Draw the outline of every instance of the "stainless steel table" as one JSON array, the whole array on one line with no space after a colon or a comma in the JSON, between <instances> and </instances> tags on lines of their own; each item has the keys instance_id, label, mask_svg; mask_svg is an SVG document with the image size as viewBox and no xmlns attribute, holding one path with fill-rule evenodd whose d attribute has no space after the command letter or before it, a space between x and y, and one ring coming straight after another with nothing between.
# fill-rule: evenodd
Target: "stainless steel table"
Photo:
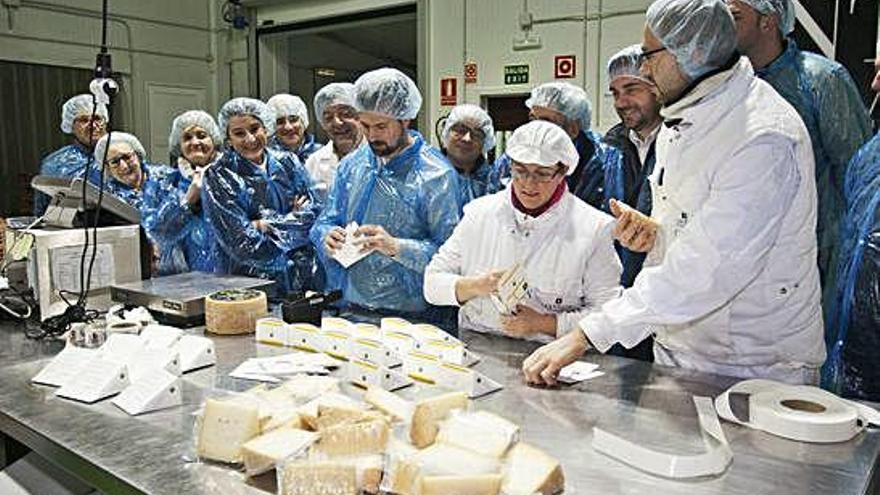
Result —
<instances>
[{"instance_id":1,"label":"stainless steel table","mask_svg":"<svg viewBox=\"0 0 880 495\"><path fill-rule=\"evenodd\" d=\"M534 344L468 333L463 339L484 359L476 367L504 385L506 389L475 401L475 407L496 412L522 425L522 438L559 457L565 470L567 494L659 493L670 494L788 494L819 493L848 494L875 493L875 468L880 450L880 431L869 431L844 444L810 445L789 441L727 423L723 427L735 453L732 467L720 478L684 482L651 477L591 450L591 429L595 425L657 449L683 453L700 453L703 448L691 396L715 395L736 381L729 378L681 371L620 358L590 355L586 359L600 364L606 375L574 386L551 390L526 387L522 382L519 365ZM258 494L266 492L244 483L240 474L220 466L191 462L193 413L207 396L248 388L255 383L228 378L227 373L247 357L284 353L288 350L255 344L252 337L216 337L219 365L184 376L184 406L132 418L106 401L89 406L55 398L52 389L28 382L59 346L25 342L20 327L0 324L0 430L106 493L193 494ZM423 394L428 390L411 390L405 394Z\"/></svg>"}]
</instances>

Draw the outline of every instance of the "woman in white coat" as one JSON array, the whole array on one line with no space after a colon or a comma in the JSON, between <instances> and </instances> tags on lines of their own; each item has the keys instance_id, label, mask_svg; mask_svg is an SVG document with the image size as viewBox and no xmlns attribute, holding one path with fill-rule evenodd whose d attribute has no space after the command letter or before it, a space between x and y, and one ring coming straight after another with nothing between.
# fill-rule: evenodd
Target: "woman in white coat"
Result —
<instances>
[{"instance_id":1,"label":"woman in white coat","mask_svg":"<svg viewBox=\"0 0 880 495\"><path fill-rule=\"evenodd\" d=\"M508 143L507 154L513 159L511 188L479 198L465 206L463 218L451 236L433 257L425 272L424 291L426 300L433 305L460 306L459 328L536 340L549 341L571 328L588 313L619 293L620 264L614 250L612 236L613 218L587 204L568 192L565 177L573 171L578 162L578 153L567 134L556 125L542 121L534 121L517 129ZM499 292L499 282L514 274L527 285L522 299L504 297Z\"/></svg>"}]
</instances>

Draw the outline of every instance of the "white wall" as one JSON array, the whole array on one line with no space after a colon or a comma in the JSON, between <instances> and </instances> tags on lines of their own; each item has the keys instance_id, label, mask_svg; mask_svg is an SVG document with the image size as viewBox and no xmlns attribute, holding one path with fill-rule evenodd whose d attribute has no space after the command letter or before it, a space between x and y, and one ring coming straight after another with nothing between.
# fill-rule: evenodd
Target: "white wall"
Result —
<instances>
[{"instance_id":1,"label":"white wall","mask_svg":"<svg viewBox=\"0 0 880 495\"><path fill-rule=\"evenodd\" d=\"M481 103L481 99L489 95L526 94L534 85L554 80L554 56L574 54L577 58L577 77L570 81L586 88L594 107L594 127L604 130L617 123L607 88L605 65L607 58L624 46L641 41L644 19L644 11L651 0L534 0L524 2L517 0L301 0L294 3L261 5L255 1L258 23L270 19L276 24L341 15L415 2L422 17L420 37L424 44L420 71L423 75L419 84L425 98L426 129L432 129L435 122L451 109L439 106L439 80L444 77L458 77L459 102ZM574 17L578 19L534 26L533 33L541 37L542 47L536 50L513 51L513 37L521 33L517 19L525 2L535 19ZM529 63L531 71L529 85L503 85L504 64ZM463 70L464 62L477 62L479 74L478 83L470 85L464 85ZM261 58L261 72L280 73L265 65L265 60ZM425 132L433 138L434 132ZM590 20L584 21L585 12ZM635 12L624 16L623 12Z\"/></svg>"},{"instance_id":2,"label":"white wall","mask_svg":"<svg viewBox=\"0 0 880 495\"><path fill-rule=\"evenodd\" d=\"M170 116L191 106L202 105L211 113L216 113L219 104L232 94L247 94L251 92L247 58L246 33L230 30L219 19L220 0L131 0L110 2L112 18L108 35L114 70L124 74L124 91L118 99L130 121L130 131L138 136L157 161L165 161ZM0 7L0 58L20 62L92 69L101 39L100 2L92 0L23 0L18 8Z\"/></svg>"}]
</instances>

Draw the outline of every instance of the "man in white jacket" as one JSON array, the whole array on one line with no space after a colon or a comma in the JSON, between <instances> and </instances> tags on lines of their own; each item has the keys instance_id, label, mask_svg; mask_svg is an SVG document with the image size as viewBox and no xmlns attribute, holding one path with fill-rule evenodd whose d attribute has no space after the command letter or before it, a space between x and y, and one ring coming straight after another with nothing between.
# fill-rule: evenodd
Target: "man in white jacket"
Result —
<instances>
[{"instance_id":1,"label":"man in white jacket","mask_svg":"<svg viewBox=\"0 0 880 495\"><path fill-rule=\"evenodd\" d=\"M433 257L425 272L424 291L426 300L433 305L462 306L459 316L459 328L547 342L574 328L581 318L618 294L621 268L614 249L612 236L613 218L585 203L567 191L566 176L572 173L580 158L575 147L563 129L546 121L532 121L516 130L508 142L507 153L512 160L510 188L475 200L465 206L463 218L450 237ZM503 282L519 278L527 287L518 297L503 297Z\"/></svg>"},{"instance_id":2,"label":"man in white jacket","mask_svg":"<svg viewBox=\"0 0 880 495\"><path fill-rule=\"evenodd\" d=\"M766 83L756 77L748 60L735 55L736 38L734 20L723 0L658 0L649 7L643 45L642 74L655 82L663 105L664 125L657 139L657 162L651 177L654 205L651 218L617 203L611 206L618 220L614 235L628 248L649 252L646 266L630 289L579 321L578 330L535 351L522 365L528 383L554 384L560 368L579 358L590 346L603 352L616 342L631 346L654 333L656 363L739 377L761 377L796 383L817 383L819 367L825 359L816 254L816 193L813 158L808 132L793 108Z\"/></svg>"}]
</instances>

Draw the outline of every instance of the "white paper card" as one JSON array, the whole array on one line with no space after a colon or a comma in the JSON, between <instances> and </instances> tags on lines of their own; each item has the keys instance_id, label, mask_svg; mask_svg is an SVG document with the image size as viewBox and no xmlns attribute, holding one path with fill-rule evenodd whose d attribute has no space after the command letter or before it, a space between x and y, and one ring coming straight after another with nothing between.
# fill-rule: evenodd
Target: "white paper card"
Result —
<instances>
[{"instance_id":1,"label":"white paper card","mask_svg":"<svg viewBox=\"0 0 880 495\"><path fill-rule=\"evenodd\" d=\"M72 378L76 377L82 368L92 361L98 358L99 354L97 349L89 349L68 345L45 366L36 376L32 378L32 382L47 385L58 387L62 386Z\"/></svg>"},{"instance_id":2,"label":"white paper card","mask_svg":"<svg viewBox=\"0 0 880 495\"><path fill-rule=\"evenodd\" d=\"M270 345L282 346L287 345L288 336L287 331L288 325L283 320L276 318L264 318L257 320L255 333L256 341L262 343Z\"/></svg>"},{"instance_id":3,"label":"white paper card","mask_svg":"<svg viewBox=\"0 0 880 495\"><path fill-rule=\"evenodd\" d=\"M132 381L136 381L143 375L151 373L157 370L162 370L175 376L180 376L182 372L178 352L175 350L163 348L157 349L146 349L134 356L130 361L130 372Z\"/></svg>"},{"instance_id":4,"label":"white paper card","mask_svg":"<svg viewBox=\"0 0 880 495\"><path fill-rule=\"evenodd\" d=\"M104 359L117 361L123 363L130 363L145 347L145 341L136 334L110 333L106 341L99 349L102 358Z\"/></svg>"},{"instance_id":5,"label":"white paper card","mask_svg":"<svg viewBox=\"0 0 880 495\"><path fill-rule=\"evenodd\" d=\"M183 331L175 327L155 324L149 324L141 331L140 338L144 340L146 348L169 348L175 345L183 335Z\"/></svg>"},{"instance_id":6,"label":"white paper card","mask_svg":"<svg viewBox=\"0 0 880 495\"><path fill-rule=\"evenodd\" d=\"M361 246L355 243L355 233L360 226L355 222L351 222L345 227L346 239L341 248L335 251L332 257L338 261L344 268L348 268L373 252L373 250L361 251Z\"/></svg>"},{"instance_id":7,"label":"white paper card","mask_svg":"<svg viewBox=\"0 0 880 495\"><path fill-rule=\"evenodd\" d=\"M598 371L599 365L581 361L577 361L561 369L558 376L558 381L564 383L571 384L591 379L604 375L604 372Z\"/></svg>"},{"instance_id":8,"label":"white paper card","mask_svg":"<svg viewBox=\"0 0 880 495\"><path fill-rule=\"evenodd\" d=\"M182 405L182 397L179 378L161 369L153 369L148 372L139 376L114 399L112 403L130 415L136 415L161 409Z\"/></svg>"},{"instance_id":9,"label":"white paper card","mask_svg":"<svg viewBox=\"0 0 880 495\"><path fill-rule=\"evenodd\" d=\"M97 359L80 369L77 376L63 385L56 393L57 396L88 403L92 403L119 393L131 383L126 365L117 361L102 359Z\"/></svg>"},{"instance_id":10,"label":"white paper card","mask_svg":"<svg viewBox=\"0 0 880 495\"><path fill-rule=\"evenodd\" d=\"M183 335L174 348L179 353L181 369L184 373L216 364L216 356L213 342L208 338L190 335Z\"/></svg>"},{"instance_id":11,"label":"white paper card","mask_svg":"<svg viewBox=\"0 0 880 495\"><path fill-rule=\"evenodd\" d=\"M357 359L349 361L346 370L348 381L365 388L369 386L377 386L389 391L397 390L413 384L413 380L399 372L377 364Z\"/></svg>"}]
</instances>

